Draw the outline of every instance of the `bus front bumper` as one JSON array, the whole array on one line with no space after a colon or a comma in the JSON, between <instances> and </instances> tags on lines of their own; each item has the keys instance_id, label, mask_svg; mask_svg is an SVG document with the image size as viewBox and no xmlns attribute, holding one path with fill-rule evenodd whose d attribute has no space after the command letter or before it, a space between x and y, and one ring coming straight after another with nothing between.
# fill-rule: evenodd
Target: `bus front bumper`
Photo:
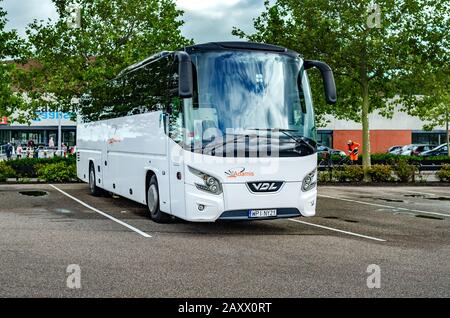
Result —
<instances>
[{"instance_id":1,"label":"bus front bumper","mask_svg":"<svg viewBox=\"0 0 450 318\"><path fill-rule=\"evenodd\" d=\"M210 194L200 190L194 186L186 183L186 212L185 219L189 221L204 222L213 222L217 220L258 220L295 217L302 216L310 217L315 215L317 192L316 188L306 192L301 191L301 182L287 182L280 191L276 193L258 194L251 193L248 189L245 183L223 184L223 193L219 195ZM276 217L250 217L250 210L276 210Z\"/></svg>"}]
</instances>

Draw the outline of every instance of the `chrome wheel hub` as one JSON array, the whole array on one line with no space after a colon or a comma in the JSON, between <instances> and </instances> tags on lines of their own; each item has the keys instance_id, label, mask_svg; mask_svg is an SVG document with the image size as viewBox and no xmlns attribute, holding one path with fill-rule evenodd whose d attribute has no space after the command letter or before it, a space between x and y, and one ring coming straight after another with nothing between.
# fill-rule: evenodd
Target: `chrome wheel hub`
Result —
<instances>
[{"instance_id":1,"label":"chrome wheel hub","mask_svg":"<svg viewBox=\"0 0 450 318\"><path fill-rule=\"evenodd\" d=\"M93 171L91 169L89 181L89 185L92 192L95 188L95 176Z\"/></svg>"},{"instance_id":2,"label":"chrome wheel hub","mask_svg":"<svg viewBox=\"0 0 450 318\"><path fill-rule=\"evenodd\" d=\"M150 213L154 214L155 213L157 209L158 199L158 192L156 186L153 184L149 186L148 193L148 206Z\"/></svg>"}]
</instances>

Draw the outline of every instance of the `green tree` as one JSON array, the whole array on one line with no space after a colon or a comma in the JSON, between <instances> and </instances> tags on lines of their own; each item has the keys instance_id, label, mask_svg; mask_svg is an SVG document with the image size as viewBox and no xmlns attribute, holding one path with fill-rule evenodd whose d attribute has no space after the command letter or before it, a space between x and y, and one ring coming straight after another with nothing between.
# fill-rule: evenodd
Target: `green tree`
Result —
<instances>
[{"instance_id":1,"label":"green tree","mask_svg":"<svg viewBox=\"0 0 450 318\"><path fill-rule=\"evenodd\" d=\"M10 116L14 110L19 108L23 105L21 96L14 93L12 82L13 81L12 76L15 66L11 59L16 58L20 55L23 48L23 43L20 39L15 30L9 31L5 31L5 27L7 22L6 16L7 14L1 6L0 7L0 116ZM2 0L0 0L0 5L1 5Z\"/></svg>"},{"instance_id":2,"label":"green tree","mask_svg":"<svg viewBox=\"0 0 450 318\"><path fill-rule=\"evenodd\" d=\"M75 110L77 106L73 98L78 97L88 88L97 86L100 82L114 78L122 69L159 51L175 49L191 42L181 35L180 28L184 23L181 19L183 12L177 9L173 0L54 0L59 16L56 21L35 21L28 26L27 32L30 49L29 59L37 61L36 66L26 71L17 72L16 81L21 90L26 92L35 102L32 108L40 108L44 107L69 111ZM80 24L73 20L69 10L79 8Z\"/></svg>"},{"instance_id":3,"label":"green tree","mask_svg":"<svg viewBox=\"0 0 450 318\"><path fill-rule=\"evenodd\" d=\"M376 2L367 0L278 0L272 7L266 0L266 11L254 20L255 34L248 35L235 27L233 34L255 41L282 45L300 52L305 58L322 60L330 64L335 74L338 96L338 103L332 107L324 105L321 99L314 99L319 114L330 113L339 118L353 119L361 123L363 132L363 163L366 179L370 165L370 139L369 114L376 110L388 117L394 107L402 104L405 98L412 108L415 101L411 96L411 91L403 92L404 85L398 80L403 76L413 76L421 67L418 61L424 57L442 53L448 46L448 31L449 3L443 0L380 0ZM319 81L314 81L313 91L317 97Z\"/></svg>"},{"instance_id":4,"label":"green tree","mask_svg":"<svg viewBox=\"0 0 450 318\"><path fill-rule=\"evenodd\" d=\"M448 150L448 155L450 156L449 138L450 104L450 31L450 23L448 9L450 6L447 2L447 13L441 24L434 24L430 26L438 32L426 32L427 36L423 40L424 44L430 46L429 50L430 54L424 54L420 51L415 57L416 64L421 66L416 72L404 75L401 79L402 91L409 92L409 98L404 98L404 102L403 109L412 115L417 116L427 122L422 129L427 130L431 130L438 126L445 127L446 131L446 139ZM444 36L442 41L435 42L436 33L442 33Z\"/></svg>"},{"instance_id":5,"label":"green tree","mask_svg":"<svg viewBox=\"0 0 450 318\"><path fill-rule=\"evenodd\" d=\"M417 99L412 106L408 103L405 103L404 109L409 113L420 118L427 122L422 129L430 131L438 126L445 127L446 133L446 139L448 151L448 155L450 156L450 139L449 135L450 123L450 74L449 59L441 64L440 63L439 68L433 68L429 70L430 72L425 73L420 76L416 76L413 87L420 86L414 91L424 91L425 95L411 97L411 99ZM409 83L413 80L410 79L405 82Z\"/></svg>"}]
</instances>

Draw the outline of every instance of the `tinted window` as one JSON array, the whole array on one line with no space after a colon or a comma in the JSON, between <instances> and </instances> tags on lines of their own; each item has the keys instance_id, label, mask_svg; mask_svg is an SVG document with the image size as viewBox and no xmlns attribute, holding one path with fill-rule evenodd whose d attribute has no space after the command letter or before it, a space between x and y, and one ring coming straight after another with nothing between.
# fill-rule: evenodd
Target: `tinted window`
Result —
<instances>
[{"instance_id":1,"label":"tinted window","mask_svg":"<svg viewBox=\"0 0 450 318\"><path fill-rule=\"evenodd\" d=\"M113 118L139 114L151 111L163 110L168 104L169 98L169 82L170 68L173 61L169 58L162 58L153 62L96 87L88 94L84 95L81 99L81 111L84 121L93 121Z\"/></svg>"}]
</instances>

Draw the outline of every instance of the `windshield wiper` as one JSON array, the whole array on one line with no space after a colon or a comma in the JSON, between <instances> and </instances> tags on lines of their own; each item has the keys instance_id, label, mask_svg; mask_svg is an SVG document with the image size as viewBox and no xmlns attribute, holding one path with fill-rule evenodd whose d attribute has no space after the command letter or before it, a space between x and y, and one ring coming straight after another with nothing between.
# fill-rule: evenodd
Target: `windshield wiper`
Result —
<instances>
[{"instance_id":1,"label":"windshield wiper","mask_svg":"<svg viewBox=\"0 0 450 318\"><path fill-rule=\"evenodd\" d=\"M295 136L290 133L291 132L297 132L297 130L292 129L272 128L245 128L249 130L263 131L280 132L291 139L297 143L303 144L303 145L308 147L313 153L316 151L315 147L310 144L309 142L311 139L301 136Z\"/></svg>"}]
</instances>

